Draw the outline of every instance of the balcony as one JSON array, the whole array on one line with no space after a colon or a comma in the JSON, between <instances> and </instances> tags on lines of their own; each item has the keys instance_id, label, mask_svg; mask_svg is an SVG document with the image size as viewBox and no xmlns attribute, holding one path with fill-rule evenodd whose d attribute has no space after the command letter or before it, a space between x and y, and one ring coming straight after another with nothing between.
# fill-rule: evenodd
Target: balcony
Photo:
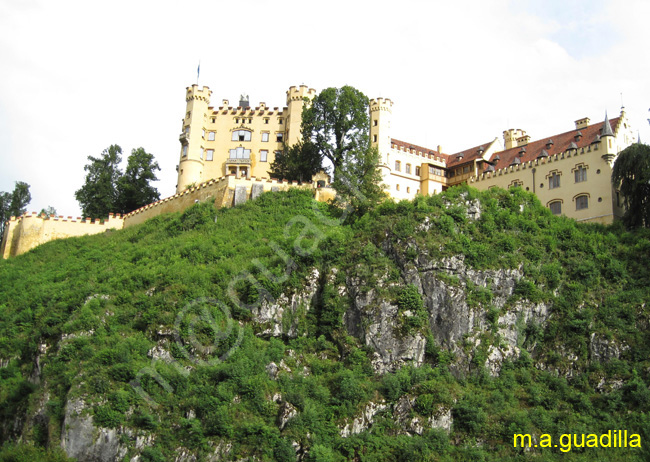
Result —
<instances>
[{"instance_id":1,"label":"balcony","mask_svg":"<svg viewBox=\"0 0 650 462\"><path fill-rule=\"evenodd\" d=\"M226 164L249 165L251 164L251 159L249 158L231 158L227 159Z\"/></svg>"},{"instance_id":2,"label":"balcony","mask_svg":"<svg viewBox=\"0 0 650 462\"><path fill-rule=\"evenodd\" d=\"M187 144L189 139L189 134L184 132L182 133L181 133L179 137L179 141L184 144Z\"/></svg>"}]
</instances>

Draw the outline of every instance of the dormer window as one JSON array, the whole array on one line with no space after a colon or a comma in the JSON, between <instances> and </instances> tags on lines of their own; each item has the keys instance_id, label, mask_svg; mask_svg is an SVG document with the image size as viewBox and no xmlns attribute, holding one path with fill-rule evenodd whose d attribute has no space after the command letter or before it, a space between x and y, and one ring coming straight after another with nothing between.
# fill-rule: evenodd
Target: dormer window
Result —
<instances>
[{"instance_id":1,"label":"dormer window","mask_svg":"<svg viewBox=\"0 0 650 462\"><path fill-rule=\"evenodd\" d=\"M232 132L232 141L251 141L251 132L247 130L236 130Z\"/></svg>"},{"instance_id":2,"label":"dormer window","mask_svg":"<svg viewBox=\"0 0 650 462\"><path fill-rule=\"evenodd\" d=\"M547 149L550 149L552 147L554 143L552 139L549 139L546 144Z\"/></svg>"}]
</instances>

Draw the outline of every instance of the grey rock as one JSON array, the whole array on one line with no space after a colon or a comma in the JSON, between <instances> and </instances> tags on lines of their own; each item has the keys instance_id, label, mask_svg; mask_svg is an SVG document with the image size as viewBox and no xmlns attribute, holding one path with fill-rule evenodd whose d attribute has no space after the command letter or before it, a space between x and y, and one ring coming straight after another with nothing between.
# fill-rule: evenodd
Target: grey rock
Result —
<instances>
[{"instance_id":1,"label":"grey rock","mask_svg":"<svg viewBox=\"0 0 650 462\"><path fill-rule=\"evenodd\" d=\"M252 186L251 195L251 199L255 199L261 195L264 191L264 185L259 183L254 183Z\"/></svg>"},{"instance_id":2,"label":"grey rock","mask_svg":"<svg viewBox=\"0 0 650 462\"><path fill-rule=\"evenodd\" d=\"M242 185L237 185L236 187L235 185L234 198L234 206L240 205L246 202L247 200L247 194L246 187Z\"/></svg>"}]
</instances>

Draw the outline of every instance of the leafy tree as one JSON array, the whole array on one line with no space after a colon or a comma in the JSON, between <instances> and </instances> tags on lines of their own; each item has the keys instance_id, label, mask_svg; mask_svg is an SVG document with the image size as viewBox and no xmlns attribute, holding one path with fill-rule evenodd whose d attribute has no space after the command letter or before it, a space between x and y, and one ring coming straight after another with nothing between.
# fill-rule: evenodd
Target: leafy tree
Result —
<instances>
[{"instance_id":1,"label":"leafy tree","mask_svg":"<svg viewBox=\"0 0 650 462\"><path fill-rule=\"evenodd\" d=\"M622 220L628 228L643 227L650 227L650 146L644 144L636 143L623 150L617 158L613 168L612 179L614 187L619 187L624 199L626 210Z\"/></svg>"},{"instance_id":2,"label":"leafy tree","mask_svg":"<svg viewBox=\"0 0 650 462\"><path fill-rule=\"evenodd\" d=\"M26 207L31 201L31 195L29 190L30 186L26 183L21 181L16 181L13 193L0 192L0 238L4 229L6 221L12 216L20 216L26 212Z\"/></svg>"},{"instance_id":3,"label":"leafy tree","mask_svg":"<svg viewBox=\"0 0 650 462\"><path fill-rule=\"evenodd\" d=\"M284 149L281 153L276 154L275 160L271 165L270 176L274 178L303 182L308 180L321 169L322 157L314 144L308 140L302 141Z\"/></svg>"},{"instance_id":4,"label":"leafy tree","mask_svg":"<svg viewBox=\"0 0 650 462\"><path fill-rule=\"evenodd\" d=\"M112 145L103 151L101 157L97 158L89 156L90 163L83 168L87 173L84 185L74 194L81 206L84 217L91 218L98 218L105 217L110 213L126 213L159 199L159 192L148 183L156 180L155 171L160 169L157 163L153 159L153 155L147 153L143 148L133 149L128 159L126 172L122 173L119 167L122 157L122 148L117 145Z\"/></svg>"},{"instance_id":5,"label":"leafy tree","mask_svg":"<svg viewBox=\"0 0 650 462\"><path fill-rule=\"evenodd\" d=\"M157 189L149 184L152 181L157 181L155 171L160 169L152 154L147 153L142 147L134 149L129 157L125 173L118 179L117 186L118 197L116 211L120 213L127 213L159 199L160 195Z\"/></svg>"},{"instance_id":6,"label":"leafy tree","mask_svg":"<svg viewBox=\"0 0 650 462\"><path fill-rule=\"evenodd\" d=\"M320 157L329 159L334 167L334 178L333 186L337 191L337 200L348 206L354 216L360 216L379 202L385 197L381 183L381 175L378 169L379 154L377 149L371 147L369 134L370 124L368 112L369 100L361 91L349 86L338 88L328 88L322 91L303 112L302 135L314 145Z\"/></svg>"},{"instance_id":7,"label":"leafy tree","mask_svg":"<svg viewBox=\"0 0 650 462\"><path fill-rule=\"evenodd\" d=\"M47 206L46 208L42 208L39 214L40 215L44 214L48 216L57 215L57 212L55 208L51 206Z\"/></svg>"},{"instance_id":8,"label":"leafy tree","mask_svg":"<svg viewBox=\"0 0 650 462\"><path fill-rule=\"evenodd\" d=\"M349 86L345 86L341 88L328 88L322 91L303 112L301 129L304 139L312 142L321 156L329 159L337 170L351 155L365 150L369 145L369 119L368 110L369 100L361 91Z\"/></svg>"},{"instance_id":9,"label":"leafy tree","mask_svg":"<svg viewBox=\"0 0 650 462\"><path fill-rule=\"evenodd\" d=\"M106 217L109 213L114 212L118 200L117 185L119 179L122 175L119 166L121 159L122 150L120 146L116 145L112 145L104 150L99 158L88 156L90 163L83 168L87 173L84 185L80 189L75 192L75 197L80 204L84 218L97 218Z\"/></svg>"}]
</instances>

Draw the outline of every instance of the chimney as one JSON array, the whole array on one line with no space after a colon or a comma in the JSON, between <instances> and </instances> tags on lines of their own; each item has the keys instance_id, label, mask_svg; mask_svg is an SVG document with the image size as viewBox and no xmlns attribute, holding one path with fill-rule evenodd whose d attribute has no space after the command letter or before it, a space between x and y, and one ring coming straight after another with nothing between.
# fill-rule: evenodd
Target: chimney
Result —
<instances>
[{"instance_id":1,"label":"chimney","mask_svg":"<svg viewBox=\"0 0 650 462\"><path fill-rule=\"evenodd\" d=\"M575 125L577 131L578 130L588 127L590 120L588 117L586 117L575 121Z\"/></svg>"}]
</instances>

